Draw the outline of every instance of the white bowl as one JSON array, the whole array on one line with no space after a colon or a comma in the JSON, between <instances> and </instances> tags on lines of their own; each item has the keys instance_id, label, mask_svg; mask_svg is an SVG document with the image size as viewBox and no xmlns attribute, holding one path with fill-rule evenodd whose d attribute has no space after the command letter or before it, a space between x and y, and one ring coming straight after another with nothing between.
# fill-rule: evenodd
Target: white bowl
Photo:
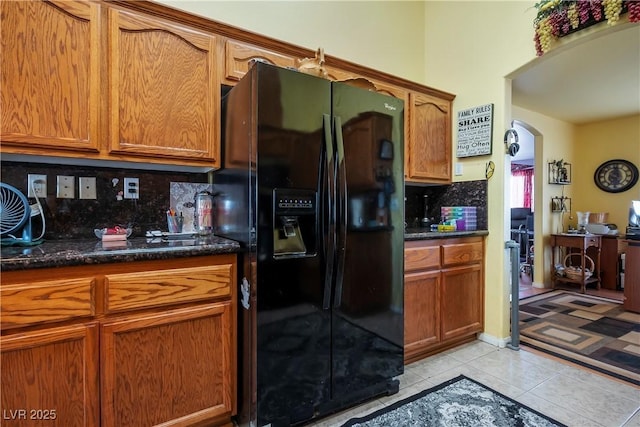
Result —
<instances>
[{"instance_id":1,"label":"white bowl","mask_svg":"<svg viewBox=\"0 0 640 427\"><path fill-rule=\"evenodd\" d=\"M132 228L127 228L116 226L115 229L119 230L118 234L126 234L127 239L132 233ZM108 233L107 232L108 228L104 228L100 229L94 229L94 233L97 238L102 239L103 234L104 235Z\"/></svg>"}]
</instances>

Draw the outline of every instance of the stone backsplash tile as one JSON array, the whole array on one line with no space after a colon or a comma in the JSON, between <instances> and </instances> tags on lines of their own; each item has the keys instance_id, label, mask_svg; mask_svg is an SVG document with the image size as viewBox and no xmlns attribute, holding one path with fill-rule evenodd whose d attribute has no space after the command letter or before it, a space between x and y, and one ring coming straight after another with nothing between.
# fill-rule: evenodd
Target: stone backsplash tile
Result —
<instances>
[{"instance_id":1,"label":"stone backsplash tile","mask_svg":"<svg viewBox=\"0 0 640 427\"><path fill-rule=\"evenodd\" d=\"M27 174L47 174L47 198L41 201L45 215L46 225L45 239L52 240L88 238L94 237L94 229L117 225L133 225L133 237L143 236L146 230L152 229L167 230L166 211L171 207L170 182L208 183L207 173L190 173L128 169L85 167L62 165L13 162L1 162L1 181L14 187L27 195ZM56 194L56 179L58 175L74 176L76 187L74 199L57 199ZM78 199L78 177L96 177L97 200ZM140 198L136 200L126 199L118 200L118 193L123 190L124 177L138 177L140 184ZM40 220L36 217L33 221L33 234L36 238L40 233L41 227ZM36 201L32 198L28 198L31 205ZM118 180L116 185L112 184L114 179Z\"/></svg>"},{"instance_id":2,"label":"stone backsplash tile","mask_svg":"<svg viewBox=\"0 0 640 427\"><path fill-rule=\"evenodd\" d=\"M211 189L207 184L209 174L90 167L16 162L2 162L0 180L27 194L27 174L46 174L48 183L47 198L42 200L46 221L45 239L52 240L87 238L94 238L94 229L117 225L133 225L135 237L144 235L145 231L152 229L167 230L166 212L170 207L180 211L180 205L202 188ZM478 229L487 229L487 185L485 180L456 183L444 186L414 186L407 184L405 188L405 216L408 227L414 227L423 216L423 194L429 195L429 217L433 217L436 223L440 221L440 207L445 206L477 206ZM76 199L57 199L56 194L56 175L75 176ZM78 177L96 177L97 189L97 200L78 199ZM118 192L123 190L124 177L137 177L140 181L140 199L134 201L130 199L117 200ZM35 217L33 234L37 237L40 233L41 227L39 219ZM185 210L185 217L192 214ZM114 178L119 181L113 186ZM34 203L34 199L30 198L30 203Z\"/></svg>"},{"instance_id":3,"label":"stone backsplash tile","mask_svg":"<svg viewBox=\"0 0 640 427\"><path fill-rule=\"evenodd\" d=\"M408 183L405 187L405 216L408 227L416 227L420 226L420 220L424 216L423 209L423 195L428 195L428 217L433 218L435 223L440 222L441 218L440 208L444 206L476 206L477 210L477 228L483 230L488 228L487 208L488 204L487 193L487 180L478 180L476 181L467 181L454 183L450 185L434 186L413 186Z\"/></svg>"},{"instance_id":4,"label":"stone backsplash tile","mask_svg":"<svg viewBox=\"0 0 640 427\"><path fill-rule=\"evenodd\" d=\"M204 183L174 182L170 182L170 207L175 210L177 215L182 215L184 219L182 232L191 232L195 231L194 218L195 220L195 207L194 202L196 193L203 191L207 191L213 194L213 185Z\"/></svg>"}]
</instances>

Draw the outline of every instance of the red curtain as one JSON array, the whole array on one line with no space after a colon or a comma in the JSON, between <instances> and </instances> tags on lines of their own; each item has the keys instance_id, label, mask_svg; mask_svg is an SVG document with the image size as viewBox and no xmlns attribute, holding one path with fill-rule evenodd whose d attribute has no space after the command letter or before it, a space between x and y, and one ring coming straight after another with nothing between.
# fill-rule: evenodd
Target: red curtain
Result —
<instances>
[{"instance_id":1,"label":"red curtain","mask_svg":"<svg viewBox=\"0 0 640 427\"><path fill-rule=\"evenodd\" d=\"M515 205L519 206L531 208L533 203L533 186L534 172L533 168L529 169L512 171L512 177L514 178L512 181L512 185L514 184L519 186L522 185L522 200L513 200L512 203L513 205L515 201Z\"/></svg>"}]
</instances>

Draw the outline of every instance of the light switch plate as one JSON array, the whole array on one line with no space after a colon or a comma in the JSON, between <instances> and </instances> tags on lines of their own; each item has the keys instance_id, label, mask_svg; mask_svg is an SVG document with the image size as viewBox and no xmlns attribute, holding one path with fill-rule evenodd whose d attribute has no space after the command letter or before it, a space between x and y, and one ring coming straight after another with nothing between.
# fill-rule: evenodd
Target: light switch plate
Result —
<instances>
[{"instance_id":1,"label":"light switch plate","mask_svg":"<svg viewBox=\"0 0 640 427\"><path fill-rule=\"evenodd\" d=\"M75 198L75 185L73 176L65 176L57 175L57 198L64 198L71 199Z\"/></svg>"},{"instance_id":2,"label":"light switch plate","mask_svg":"<svg viewBox=\"0 0 640 427\"><path fill-rule=\"evenodd\" d=\"M79 177L79 199L97 199L96 182L96 177Z\"/></svg>"},{"instance_id":3,"label":"light switch plate","mask_svg":"<svg viewBox=\"0 0 640 427\"><path fill-rule=\"evenodd\" d=\"M139 199L140 195L139 178L132 178L124 177L124 199Z\"/></svg>"}]
</instances>

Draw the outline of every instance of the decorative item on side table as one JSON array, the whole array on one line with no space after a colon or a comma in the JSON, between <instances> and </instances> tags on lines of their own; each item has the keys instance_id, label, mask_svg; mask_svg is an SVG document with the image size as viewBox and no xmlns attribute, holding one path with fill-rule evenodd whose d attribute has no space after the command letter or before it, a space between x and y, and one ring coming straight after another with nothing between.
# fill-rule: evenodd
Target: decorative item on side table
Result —
<instances>
[{"instance_id":1,"label":"decorative item on side table","mask_svg":"<svg viewBox=\"0 0 640 427\"><path fill-rule=\"evenodd\" d=\"M548 163L548 183L553 184L566 185L571 184L571 164L562 159L555 161L555 160Z\"/></svg>"},{"instance_id":2,"label":"decorative item on side table","mask_svg":"<svg viewBox=\"0 0 640 427\"><path fill-rule=\"evenodd\" d=\"M586 227L589 218L590 212L582 212L578 211L577 214L578 219L577 222L579 229L578 228L578 233L583 234L587 234Z\"/></svg>"}]
</instances>

